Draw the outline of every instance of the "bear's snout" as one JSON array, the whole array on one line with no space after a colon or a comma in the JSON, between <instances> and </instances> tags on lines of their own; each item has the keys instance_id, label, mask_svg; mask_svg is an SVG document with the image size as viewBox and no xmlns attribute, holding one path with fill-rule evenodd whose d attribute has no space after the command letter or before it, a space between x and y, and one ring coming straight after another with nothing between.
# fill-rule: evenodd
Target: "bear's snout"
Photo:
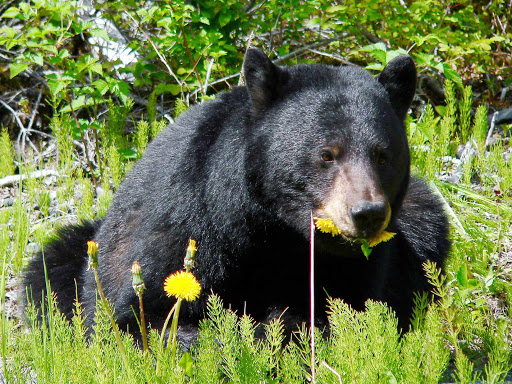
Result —
<instances>
[{"instance_id":1,"label":"bear's snout","mask_svg":"<svg viewBox=\"0 0 512 384\"><path fill-rule=\"evenodd\" d=\"M378 201L374 202L365 200L361 200L349 210L353 221L358 232L362 238L369 238L374 236L386 228L389 220L390 212L389 204L383 201Z\"/></svg>"}]
</instances>

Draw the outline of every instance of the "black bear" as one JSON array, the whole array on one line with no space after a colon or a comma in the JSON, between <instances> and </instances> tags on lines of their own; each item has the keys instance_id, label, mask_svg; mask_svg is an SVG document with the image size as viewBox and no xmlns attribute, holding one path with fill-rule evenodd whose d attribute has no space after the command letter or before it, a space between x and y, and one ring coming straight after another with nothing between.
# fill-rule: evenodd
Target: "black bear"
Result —
<instances>
[{"instance_id":1,"label":"black bear","mask_svg":"<svg viewBox=\"0 0 512 384\"><path fill-rule=\"evenodd\" d=\"M428 291L430 287L422 270L422 263L431 260L442 266L449 249L447 220L440 203L422 182L410 176L410 156L403 122L415 92L416 68L409 56L398 56L389 63L377 78L357 66L298 65L289 67L276 66L259 48L248 48L243 70L246 84L219 95L216 99L192 107L155 139L121 185L105 218L100 222L84 224L62 230L59 239L47 246L44 253L49 279L65 314L71 316L76 283L89 320L94 318L96 284L92 273L87 271L86 241L93 239L99 243L99 276L105 292L113 306L120 326L133 332L138 329L131 307L137 307L138 301L132 289L130 268L135 260L139 261L147 288L144 297L146 315L153 327L160 327L172 303L163 292L163 281L169 274L183 268L183 257L190 237L197 240L197 267L193 270L203 287L200 299L183 306L180 318L182 324L194 324L205 315L205 298L213 291L240 314L245 311L261 322L287 308L286 315L297 321L306 320L309 306L309 261L310 215L332 220L343 233L335 237L317 231L315 260L318 307L325 303L326 296L340 297L357 309L363 309L367 298L385 301L396 311L402 329L408 325L414 292ZM41 301L41 291L45 289L42 259L40 255L30 262L25 278L36 302ZM396 232L394 239L376 246L367 260L355 239L370 239L385 231Z\"/></svg>"}]
</instances>

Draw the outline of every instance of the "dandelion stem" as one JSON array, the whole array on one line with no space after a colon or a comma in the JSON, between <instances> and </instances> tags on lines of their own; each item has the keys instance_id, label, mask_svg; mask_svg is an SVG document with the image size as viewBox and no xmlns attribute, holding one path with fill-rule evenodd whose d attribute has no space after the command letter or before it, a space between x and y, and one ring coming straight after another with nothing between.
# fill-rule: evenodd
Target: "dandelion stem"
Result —
<instances>
[{"instance_id":1,"label":"dandelion stem","mask_svg":"<svg viewBox=\"0 0 512 384\"><path fill-rule=\"evenodd\" d=\"M138 294L139 299L139 303L141 322L141 332L143 344L143 351L146 352L148 351L148 343L147 339L146 326L144 310L143 305L142 293Z\"/></svg>"},{"instance_id":2,"label":"dandelion stem","mask_svg":"<svg viewBox=\"0 0 512 384\"><path fill-rule=\"evenodd\" d=\"M173 315L174 314L177 307L178 302L176 302L169 312L162 328L159 344L161 350L163 351L164 347L163 346L163 341L166 329L168 325L170 319ZM156 369L157 377L160 373L160 359L158 359L156 365ZM169 331L172 332L172 329Z\"/></svg>"},{"instance_id":3,"label":"dandelion stem","mask_svg":"<svg viewBox=\"0 0 512 384\"><path fill-rule=\"evenodd\" d=\"M172 322L168 340L167 345L167 350L169 347L169 342L171 342L171 358L173 366L175 364L176 352L177 331L179 314L180 309L182 301L182 299L178 298L176 305L175 315L173 316L173 320ZM172 336L172 341L171 339Z\"/></svg>"},{"instance_id":4,"label":"dandelion stem","mask_svg":"<svg viewBox=\"0 0 512 384\"><path fill-rule=\"evenodd\" d=\"M315 311L314 272L314 242L315 226L313 217L313 213L311 211L310 226L310 323L311 345L311 361L312 383L314 384L316 383L315 360L315 338L314 327Z\"/></svg>"},{"instance_id":5,"label":"dandelion stem","mask_svg":"<svg viewBox=\"0 0 512 384\"><path fill-rule=\"evenodd\" d=\"M163 349L163 342L165 331L167 327L169 321L176 309L177 302L171 309L169 312L167 317L165 321L161 332L160 341L160 345Z\"/></svg>"}]
</instances>

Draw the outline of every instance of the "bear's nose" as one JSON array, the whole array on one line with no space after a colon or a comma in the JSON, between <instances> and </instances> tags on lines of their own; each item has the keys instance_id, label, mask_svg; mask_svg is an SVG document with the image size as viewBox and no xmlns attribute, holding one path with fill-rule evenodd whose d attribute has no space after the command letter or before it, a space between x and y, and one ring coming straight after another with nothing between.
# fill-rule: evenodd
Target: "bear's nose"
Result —
<instances>
[{"instance_id":1,"label":"bear's nose","mask_svg":"<svg viewBox=\"0 0 512 384\"><path fill-rule=\"evenodd\" d=\"M387 217L387 206L385 202L373 202L362 200L351 208L351 215L357 229L365 238L375 235L382 227Z\"/></svg>"}]
</instances>

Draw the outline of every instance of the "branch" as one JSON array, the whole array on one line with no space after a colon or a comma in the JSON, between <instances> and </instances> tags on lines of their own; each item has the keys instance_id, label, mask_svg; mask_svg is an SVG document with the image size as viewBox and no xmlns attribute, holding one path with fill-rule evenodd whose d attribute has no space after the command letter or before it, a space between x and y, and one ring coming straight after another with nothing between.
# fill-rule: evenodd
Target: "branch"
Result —
<instances>
[{"instance_id":1,"label":"branch","mask_svg":"<svg viewBox=\"0 0 512 384\"><path fill-rule=\"evenodd\" d=\"M273 61L274 64L278 64L292 57L297 56L307 51L310 51L316 48L337 40L346 37L350 35L347 33L343 33L330 38L324 39L315 43L310 44L302 47ZM240 76L241 72L236 73L232 74L211 82L210 81L209 86L213 86L214 85ZM201 89L197 88L189 95L197 97L197 93L201 91Z\"/></svg>"},{"instance_id":2,"label":"branch","mask_svg":"<svg viewBox=\"0 0 512 384\"><path fill-rule=\"evenodd\" d=\"M65 175L60 175L57 171L49 170L39 170L30 174L12 175L4 177L0 179L0 187L12 186L13 185L19 183L19 182L28 178L33 178L37 179L39 178L43 178L47 176L54 176L65 177Z\"/></svg>"}]
</instances>

